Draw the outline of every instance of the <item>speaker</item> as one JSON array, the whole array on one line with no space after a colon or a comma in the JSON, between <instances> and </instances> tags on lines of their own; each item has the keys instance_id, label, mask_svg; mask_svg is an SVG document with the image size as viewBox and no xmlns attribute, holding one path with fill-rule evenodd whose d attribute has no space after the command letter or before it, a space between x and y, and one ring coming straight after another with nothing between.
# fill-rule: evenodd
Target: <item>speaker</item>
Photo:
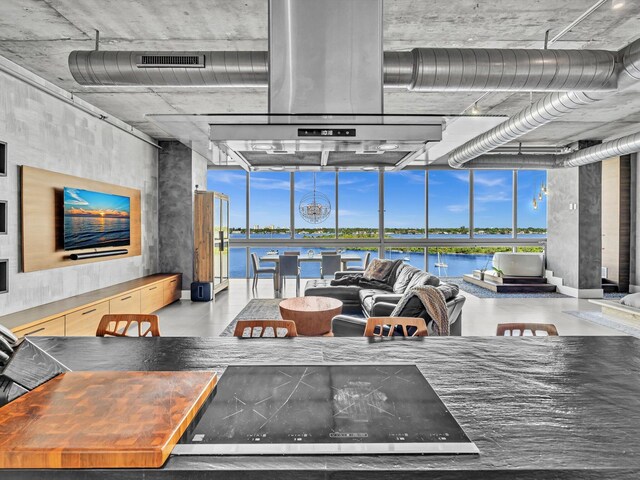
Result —
<instances>
[{"instance_id":1,"label":"speaker","mask_svg":"<svg viewBox=\"0 0 640 480\"><path fill-rule=\"evenodd\" d=\"M191 301L198 302L202 302L211 301L213 298L213 287L212 283L208 282L191 282Z\"/></svg>"}]
</instances>

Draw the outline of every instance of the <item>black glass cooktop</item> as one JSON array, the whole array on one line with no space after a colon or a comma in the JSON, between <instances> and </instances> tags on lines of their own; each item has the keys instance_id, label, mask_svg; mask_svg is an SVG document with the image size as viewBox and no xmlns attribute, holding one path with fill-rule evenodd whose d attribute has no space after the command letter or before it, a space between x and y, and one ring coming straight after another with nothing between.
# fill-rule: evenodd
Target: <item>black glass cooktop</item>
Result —
<instances>
[{"instance_id":1,"label":"black glass cooktop","mask_svg":"<svg viewBox=\"0 0 640 480\"><path fill-rule=\"evenodd\" d=\"M325 454L478 454L478 449L465 433L416 366L411 364L374 365L346 364L324 365L294 365L229 366L223 374L210 401L173 450L175 455Z\"/></svg>"}]
</instances>

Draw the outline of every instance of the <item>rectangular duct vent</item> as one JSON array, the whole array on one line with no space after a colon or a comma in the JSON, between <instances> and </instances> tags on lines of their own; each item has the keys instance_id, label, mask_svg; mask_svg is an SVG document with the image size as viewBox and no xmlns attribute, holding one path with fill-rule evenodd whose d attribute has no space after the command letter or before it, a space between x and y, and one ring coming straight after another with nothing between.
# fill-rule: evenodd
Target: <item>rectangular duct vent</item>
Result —
<instances>
[{"instance_id":1,"label":"rectangular duct vent","mask_svg":"<svg viewBox=\"0 0 640 480\"><path fill-rule=\"evenodd\" d=\"M205 55L142 55L137 58L137 66L140 68L205 68Z\"/></svg>"}]
</instances>

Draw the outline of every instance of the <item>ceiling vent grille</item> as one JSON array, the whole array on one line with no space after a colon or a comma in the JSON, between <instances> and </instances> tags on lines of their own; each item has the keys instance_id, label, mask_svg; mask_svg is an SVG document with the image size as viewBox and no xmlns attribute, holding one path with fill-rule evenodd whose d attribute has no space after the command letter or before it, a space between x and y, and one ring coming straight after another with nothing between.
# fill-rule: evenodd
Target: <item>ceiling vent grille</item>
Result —
<instances>
[{"instance_id":1,"label":"ceiling vent grille","mask_svg":"<svg viewBox=\"0 0 640 480\"><path fill-rule=\"evenodd\" d=\"M140 55L137 59L137 66L140 68L205 68L205 55Z\"/></svg>"}]
</instances>

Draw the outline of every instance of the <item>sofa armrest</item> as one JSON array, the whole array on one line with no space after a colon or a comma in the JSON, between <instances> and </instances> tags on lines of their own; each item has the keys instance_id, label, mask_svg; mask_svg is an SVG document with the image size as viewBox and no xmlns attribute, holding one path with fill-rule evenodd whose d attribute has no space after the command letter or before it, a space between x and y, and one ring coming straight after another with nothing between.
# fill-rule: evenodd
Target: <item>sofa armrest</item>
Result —
<instances>
[{"instance_id":1,"label":"sofa armrest","mask_svg":"<svg viewBox=\"0 0 640 480\"><path fill-rule=\"evenodd\" d=\"M373 303L375 304L380 302L387 303L396 304L400 301L404 294L384 293L382 294L377 294L373 296Z\"/></svg>"},{"instance_id":2,"label":"sofa armrest","mask_svg":"<svg viewBox=\"0 0 640 480\"><path fill-rule=\"evenodd\" d=\"M346 315L337 315L332 320L332 332L334 336L341 337L363 337L365 330L367 321L364 318Z\"/></svg>"},{"instance_id":3,"label":"sofa armrest","mask_svg":"<svg viewBox=\"0 0 640 480\"><path fill-rule=\"evenodd\" d=\"M345 271L338 271L334 273L334 278L337 279L341 278L347 275L356 275L361 276L363 272Z\"/></svg>"},{"instance_id":4,"label":"sofa armrest","mask_svg":"<svg viewBox=\"0 0 640 480\"><path fill-rule=\"evenodd\" d=\"M462 308L467 298L462 295L458 295L452 299L447 302L447 310L449 319L450 329L450 335L456 336L460 336L462 331Z\"/></svg>"},{"instance_id":5,"label":"sofa armrest","mask_svg":"<svg viewBox=\"0 0 640 480\"><path fill-rule=\"evenodd\" d=\"M381 317L390 316L397 305L393 303L379 302L378 303L374 303L369 314L370 316L375 317Z\"/></svg>"}]
</instances>

